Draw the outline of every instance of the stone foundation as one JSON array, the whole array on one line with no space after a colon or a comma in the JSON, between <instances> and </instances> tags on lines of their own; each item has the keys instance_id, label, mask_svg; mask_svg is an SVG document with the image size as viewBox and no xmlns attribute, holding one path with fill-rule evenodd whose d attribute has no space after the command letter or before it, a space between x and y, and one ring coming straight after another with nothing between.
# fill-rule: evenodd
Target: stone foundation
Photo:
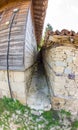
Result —
<instances>
[{"instance_id":1,"label":"stone foundation","mask_svg":"<svg viewBox=\"0 0 78 130\"><path fill-rule=\"evenodd\" d=\"M47 74L48 82L50 89L52 105L54 109L62 108L63 109L69 110L73 112L78 112L78 49L77 49L74 47L70 45L71 46L62 46L54 47L47 49L44 50L43 53L45 69Z\"/></svg>"},{"instance_id":2,"label":"stone foundation","mask_svg":"<svg viewBox=\"0 0 78 130\"><path fill-rule=\"evenodd\" d=\"M27 103L27 99L28 87L30 85L32 76L33 67L30 68L24 72L10 71L9 72L10 77L10 81L12 93L13 98L18 99L21 103L26 104ZM0 98L4 97L2 96L10 97L10 93L7 79L7 71L0 71Z\"/></svg>"}]
</instances>

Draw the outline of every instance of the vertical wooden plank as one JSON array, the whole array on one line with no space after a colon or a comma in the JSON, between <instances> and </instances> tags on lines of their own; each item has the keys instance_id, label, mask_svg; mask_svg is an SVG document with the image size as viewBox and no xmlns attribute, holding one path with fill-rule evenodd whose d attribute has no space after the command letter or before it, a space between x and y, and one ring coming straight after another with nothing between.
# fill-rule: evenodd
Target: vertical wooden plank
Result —
<instances>
[{"instance_id":1,"label":"vertical wooden plank","mask_svg":"<svg viewBox=\"0 0 78 130\"><path fill-rule=\"evenodd\" d=\"M26 69L33 65L36 60L37 52L37 45L35 35L33 24L31 13L31 9L30 7L28 14L28 19L27 17L28 21L27 19L26 31L25 42L25 69Z\"/></svg>"},{"instance_id":2,"label":"vertical wooden plank","mask_svg":"<svg viewBox=\"0 0 78 130\"><path fill-rule=\"evenodd\" d=\"M24 50L23 50L25 43L25 32L26 18L28 9L30 2L31 1L22 1L24 2L19 2L19 5L17 2L15 5L15 2L11 4L11 3L6 6L5 6L1 9L6 11L5 12L4 15L1 21L0 22L0 69L8 67L7 66L7 54L8 40L9 32L10 22L12 17L13 11L13 9L18 8L19 10L16 14L15 18L14 18L11 30L10 39L10 46L9 50L10 48L9 57L9 69L10 67L13 71L16 67L17 69L19 68L21 68L19 69L24 68Z\"/></svg>"}]
</instances>

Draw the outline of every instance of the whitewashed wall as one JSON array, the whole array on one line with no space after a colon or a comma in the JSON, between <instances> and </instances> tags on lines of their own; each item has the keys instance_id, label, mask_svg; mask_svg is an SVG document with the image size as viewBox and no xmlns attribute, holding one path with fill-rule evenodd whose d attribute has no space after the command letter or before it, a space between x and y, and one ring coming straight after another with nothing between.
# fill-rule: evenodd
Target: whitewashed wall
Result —
<instances>
[{"instance_id":1,"label":"whitewashed wall","mask_svg":"<svg viewBox=\"0 0 78 130\"><path fill-rule=\"evenodd\" d=\"M27 17L26 30L25 43L25 69L26 69L33 65L36 59L37 53L37 46L35 34L34 29L32 18L31 13L31 9L29 9L28 16L27 15L28 19Z\"/></svg>"}]
</instances>

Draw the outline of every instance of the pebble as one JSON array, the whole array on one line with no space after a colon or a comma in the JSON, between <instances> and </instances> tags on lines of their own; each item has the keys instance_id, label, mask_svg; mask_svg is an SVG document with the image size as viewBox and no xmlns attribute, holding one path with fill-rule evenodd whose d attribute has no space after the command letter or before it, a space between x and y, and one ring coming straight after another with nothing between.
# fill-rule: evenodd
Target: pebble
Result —
<instances>
[{"instance_id":1,"label":"pebble","mask_svg":"<svg viewBox=\"0 0 78 130\"><path fill-rule=\"evenodd\" d=\"M22 126L25 127L23 126L27 126L27 130L32 130L32 129L36 130L41 129L42 130L48 125L49 121L43 117L42 113L44 112L42 111L31 110L30 113L26 113L22 114L21 113L20 111L16 111L16 115L14 112L11 117L8 117L11 119L8 119L9 125L10 130L17 130L17 128L22 128ZM71 130L71 125L72 121L76 121L74 120L77 119L77 117L73 117L72 115L70 121L69 118L66 117L66 115L62 117L59 113L59 119L61 125L62 123L62 126L54 126L51 128L49 129L52 130ZM36 119L37 117L36 121L35 119L34 121L32 116L34 115L37 116ZM3 123L2 128L0 128L0 130L4 130L4 125ZM8 121L7 120L3 118L4 113L2 116L2 120ZM16 121L20 122L17 124L15 124L15 120ZM40 124L39 122L44 122ZM7 111L6 113L8 113ZM0 118L1 120L1 116Z\"/></svg>"},{"instance_id":2,"label":"pebble","mask_svg":"<svg viewBox=\"0 0 78 130\"><path fill-rule=\"evenodd\" d=\"M40 116L40 112L39 111L31 110L31 113L35 115Z\"/></svg>"}]
</instances>

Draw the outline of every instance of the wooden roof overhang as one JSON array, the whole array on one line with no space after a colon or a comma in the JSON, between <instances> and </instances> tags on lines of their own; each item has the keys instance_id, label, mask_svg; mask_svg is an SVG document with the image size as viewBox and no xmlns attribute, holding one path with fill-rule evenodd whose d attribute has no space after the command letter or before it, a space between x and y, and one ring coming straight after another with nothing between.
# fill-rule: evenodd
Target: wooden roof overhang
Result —
<instances>
[{"instance_id":1,"label":"wooden roof overhang","mask_svg":"<svg viewBox=\"0 0 78 130\"><path fill-rule=\"evenodd\" d=\"M34 19L35 26L36 36L37 42L39 45L42 35L43 28L45 16L46 15L46 11L48 3L48 0L33 0L33 5Z\"/></svg>"},{"instance_id":2,"label":"wooden roof overhang","mask_svg":"<svg viewBox=\"0 0 78 130\"><path fill-rule=\"evenodd\" d=\"M45 15L46 15L46 11L48 3L48 0L31 0L33 5L33 13L35 28L35 30L37 42L39 45L42 36L42 32L44 23ZM23 0L0 0L0 9L2 6L14 1L16 2L17 1L25 1Z\"/></svg>"}]
</instances>

